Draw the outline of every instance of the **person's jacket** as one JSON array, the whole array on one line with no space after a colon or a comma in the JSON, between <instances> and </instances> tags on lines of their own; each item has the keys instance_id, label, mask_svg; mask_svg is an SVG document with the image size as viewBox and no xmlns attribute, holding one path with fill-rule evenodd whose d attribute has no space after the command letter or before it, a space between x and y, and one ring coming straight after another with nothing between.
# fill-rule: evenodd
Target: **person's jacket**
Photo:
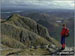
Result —
<instances>
[{"instance_id":1,"label":"person's jacket","mask_svg":"<svg viewBox=\"0 0 75 56\"><path fill-rule=\"evenodd\" d=\"M64 27L63 29L62 27L61 36L64 36L69 33L69 29Z\"/></svg>"}]
</instances>

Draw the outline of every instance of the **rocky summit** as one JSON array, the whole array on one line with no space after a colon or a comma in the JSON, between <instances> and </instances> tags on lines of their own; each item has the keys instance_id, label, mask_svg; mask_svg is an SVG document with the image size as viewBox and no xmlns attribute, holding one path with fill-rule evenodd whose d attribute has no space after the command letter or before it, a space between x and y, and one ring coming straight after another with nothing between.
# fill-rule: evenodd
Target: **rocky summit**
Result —
<instances>
[{"instance_id":1,"label":"rocky summit","mask_svg":"<svg viewBox=\"0 0 75 56\"><path fill-rule=\"evenodd\" d=\"M24 17L17 14L12 14L14 15L11 15L8 19L4 21L2 19L1 24L1 44L0 45L2 49L1 51L1 55L15 55L13 56L18 55L48 55L60 49L61 48L61 44L49 35L47 28L39 24L35 21L28 17Z\"/></svg>"}]
</instances>

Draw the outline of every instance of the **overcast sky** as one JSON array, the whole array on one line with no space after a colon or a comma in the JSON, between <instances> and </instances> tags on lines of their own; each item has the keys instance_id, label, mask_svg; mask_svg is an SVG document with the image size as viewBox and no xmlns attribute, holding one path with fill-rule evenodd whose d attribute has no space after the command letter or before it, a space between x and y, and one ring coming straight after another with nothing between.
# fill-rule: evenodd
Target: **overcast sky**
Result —
<instances>
[{"instance_id":1,"label":"overcast sky","mask_svg":"<svg viewBox=\"0 0 75 56\"><path fill-rule=\"evenodd\" d=\"M74 0L0 0L1 2L1 6L4 7L19 7L23 8L21 7L25 8L23 7L34 8L52 8L57 9L55 8L68 9L74 9Z\"/></svg>"}]
</instances>

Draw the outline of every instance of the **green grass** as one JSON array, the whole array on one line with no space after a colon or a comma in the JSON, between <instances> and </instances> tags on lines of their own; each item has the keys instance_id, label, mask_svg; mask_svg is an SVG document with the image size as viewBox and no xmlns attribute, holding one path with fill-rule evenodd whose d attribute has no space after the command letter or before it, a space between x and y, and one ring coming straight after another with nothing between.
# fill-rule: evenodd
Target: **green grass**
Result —
<instances>
[{"instance_id":1,"label":"green grass","mask_svg":"<svg viewBox=\"0 0 75 56\"><path fill-rule=\"evenodd\" d=\"M13 49L3 50L1 51L1 55L5 56L9 54L10 55L16 56L17 55L21 55L19 56L24 55L46 55L51 53L46 49L37 48L39 49L34 49L30 48L32 49L28 48L30 49Z\"/></svg>"},{"instance_id":2,"label":"green grass","mask_svg":"<svg viewBox=\"0 0 75 56\"><path fill-rule=\"evenodd\" d=\"M5 35L2 35L1 38L1 43L6 46L10 48L25 48L25 45L22 43L18 41L13 38L11 38Z\"/></svg>"}]
</instances>

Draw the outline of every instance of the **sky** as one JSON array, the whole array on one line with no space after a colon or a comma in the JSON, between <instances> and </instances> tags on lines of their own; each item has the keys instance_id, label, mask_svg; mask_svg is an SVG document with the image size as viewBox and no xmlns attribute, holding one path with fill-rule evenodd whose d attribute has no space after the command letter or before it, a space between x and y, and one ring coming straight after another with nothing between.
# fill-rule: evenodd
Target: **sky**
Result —
<instances>
[{"instance_id":1,"label":"sky","mask_svg":"<svg viewBox=\"0 0 75 56\"><path fill-rule=\"evenodd\" d=\"M63 9L74 9L74 0L0 0L1 2L1 6L4 7L12 7L25 8L47 8L50 9L48 8L60 9L60 8Z\"/></svg>"}]
</instances>

